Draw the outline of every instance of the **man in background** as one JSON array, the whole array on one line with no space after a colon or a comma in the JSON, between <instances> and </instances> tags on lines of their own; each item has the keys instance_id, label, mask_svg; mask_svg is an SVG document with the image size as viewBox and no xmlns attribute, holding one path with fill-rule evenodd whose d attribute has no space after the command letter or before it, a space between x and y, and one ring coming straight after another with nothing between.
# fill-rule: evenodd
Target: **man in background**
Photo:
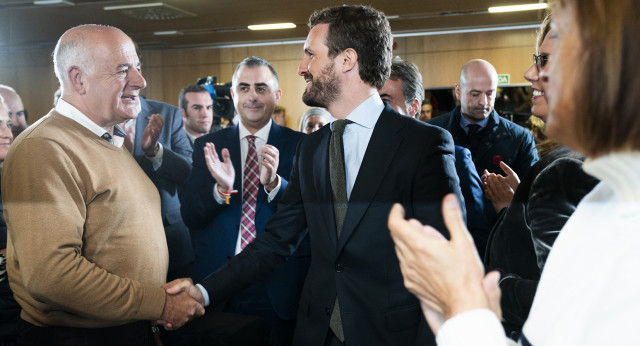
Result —
<instances>
[{"instance_id":1,"label":"man in background","mask_svg":"<svg viewBox=\"0 0 640 346\"><path fill-rule=\"evenodd\" d=\"M178 278L190 277L194 258L193 249L189 232L181 217L179 195L184 187L191 171L191 163L192 149L183 127L182 115L177 107L161 102L140 98L141 110L136 118L128 121L125 125L126 136L124 145L132 154L142 169L154 184L159 192L161 201L161 214L169 252L169 263L167 281L171 281Z\"/></svg>"},{"instance_id":2,"label":"man in background","mask_svg":"<svg viewBox=\"0 0 640 346\"><path fill-rule=\"evenodd\" d=\"M209 133L211 129L213 121L213 101L208 90L202 86L193 84L185 86L180 92L178 102L184 124L184 130L192 147L195 140Z\"/></svg>"},{"instance_id":3,"label":"man in background","mask_svg":"<svg viewBox=\"0 0 640 346\"><path fill-rule=\"evenodd\" d=\"M275 123L271 117L281 95L276 72L266 60L251 56L240 63L233 74L231 94L240 119L240 124L198 138L194 144L193 171L183 196L182 214L185 222L191 229L195 245L196 259L193 278L198 281L226 264L230 258L242 253L265 229L265 225L276 210L276 206L287 186L296 147L304 135ZM283 267L235 295L223 304L223 311L261 317L268 321L275 331L280 343L284 345L291 344L302 283L309 265L308 239ZM210 164L209 156L224 157L224 164Z\"/></svg>"},{"instance_id":4,"label":"man in background","mask_svg":"<svg viewBox=\"0 0 640 346\"><path fill-rule=\"evenodd\" d=\"M0 85L0 96L4 97L5 103L9 109L9 117L12 123L12 131L15 139L22 131L28 127L27 112L19 95L12 87L5 85Z\"/></svg>"},{"instance_id":5,"label":"man in background","mask_svg":"<svg viewBox=\"0 0 640 346\"><path fill-rule=\"evenodd\" d=\"M484 253L491 227L484 214L484 207L482 183L481 179L477 172L468 149L455 145L456 171L460 180L460 188L465 202L467 227L472 235L479 253ZM397 57L392 61L390 77L379 91L381 98L400 114L412 117L418 117L418 106L422 103L424 96L422 77L416 65Z\"/></svg>"},{"instance_id":6,"label":"man in background","mask_svg":"<svg viewBox=\"0 0 640 346\"><path fill-rule=\"evenodd\" d=\"M494 108L498 82L497 72L491 64L484 60L476 59L468 62L461 68L459 82L455 87L455 94L460 103L452 112L431 119L429 123L447 129L452 135L456 145L470 149L475 166L480 177L486 169L490 172L505 174L499 164L501 160L512 168L522 178L530 168L538 159L533 136L530 131L498 115Z\"/></svg>"},{"instance_id":7,"label":"man in background","mask_svg":"<svg viewBox=\"0 0 640 346\"><path fill-rule=\"evenodd\" d=\"M275 123L281 126L287 126L286 109L285 107L281 106L276 106L273 113L272 118Z\"/></svg>"}]
</instances>

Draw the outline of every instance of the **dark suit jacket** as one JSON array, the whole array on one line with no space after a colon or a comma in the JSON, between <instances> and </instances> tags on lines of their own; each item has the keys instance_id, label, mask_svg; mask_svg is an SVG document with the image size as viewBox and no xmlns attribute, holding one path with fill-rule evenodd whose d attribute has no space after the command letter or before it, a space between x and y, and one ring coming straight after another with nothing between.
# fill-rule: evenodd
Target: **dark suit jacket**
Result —
<instances>
[{"instance_id":1,"label":"dark suit jacket","mask_svg":"<svg viewBox=\"0 0 640 346\"><path fill-rule=\"evenodd\" d=\"M161 199L161 211L169 252L169 279L180 277L189 276L189 267L193 261L193 249L188 229L183 222L180 213L180 205L179 194L190 175L192 148L184 131L182 116L179 108L162 102L141 99L142 109L136 120L136 129L133 155L141 167L158 189ZM157 112L164 118L164 125L158 141L163 145L163 153L162 164L157 171L154 171L151 161L147 159L141 149L141 143L143 132L149 122L149 117Z\"/></svg>"},{"instance_id":2,"label":"dark suit jacket","mask_svg":"<svg viewBox=\"0 0 640 346\"><path fill-rule=\"evenodd\" d=\"M198 281L224 265L235 253L242 211L242 171L239 130L238 125L199 137L194 143L193 170L183 196L182 213L185 222L191 230L194 242L196 258L193 275L194 280ZM284 320L294 318L297 310L299 294L309 263L308 239L300 249L282 268L270 275L266 282L268 295L277 314ZM267 143L276 147L279 151L278 175L282 178L281 187L275 199L269 203L264 187L260 184L257 201L255 222L257 233L262 234L268 221L276 210L277 203L288 185L286 178L291 172L294 153L299 141L303 138L303 134L272 123ZM204 156L204 145L208 142L213 142L219 155L223 148L228 148L235 171L234 189L238 190L238 194L232 196L229 205L220 205L214 200L213 191L215 182L207 168ZM220 303L220 298L216 295L213 299Z\"/></svg>"},{"instance_id":3,"label":"dark suit jacket","mask_svg":"<svg viewBox=\"0 0 640 346\"><path fill-rule=\"evenodd\" d=\"M348 208L341 235L337 237L329 174L328 153L331 131L328 125L306 137L299 145L289 184L275 214L267 225L267 231L220 270L204 279L202 283L212 297L227 297L283 262L308 231L310 237L312 262L303 289L294 339L295 345L322 345L328 332L330 316L336 297L339 298L344 333L347 345L434 345L435 341L423 317L418 300L406 290L387 224L388 213L393 203L398 202L405 207L407 215L444 231L441 209L442 198L452 191L460 197L459 184L454 165L452 137L445 131L398 114L387 106L378 119L359 170L348 204Z\"/></svg>"},{"instance_id":4,"label":"dark suit jacket","mask_svg":"<svg viewBox=\"0 0 640 346\"><path fill-rule=\"evenodd\" d=\"M459 105L451 112L431 119L428 123L444 128L450 132L456 145L462 146L470 149L474 163L479 175L486 169L490 172L505 175L498 163L502 160L513 169L520 177L524 177L530 168L538 161L538 157L534 139L532 133L524 128L499 116L494 109L489 116L489 121L486 127L478 132L479 137L475 146L467 142L467 133L460 127L461 109Z\"/></svg>"},{"instance_id":5,"label":"dark suit jacket","mask_svg":"<svg viewBox=\"0 0 640 346\"><path fill-rule=\"evenodd\" d=\"M598 180L581 170L584 156L565 147L559 147L543 157L521 181L509 206L502 211L498 220L491 232L485 258L485 264L489 270L500 270L503 275L500 285L502 290L501 303L506 332L520 332L529 312L546 259L557 236L583 197L597 184Z\"/></svg>"}]
</instances>

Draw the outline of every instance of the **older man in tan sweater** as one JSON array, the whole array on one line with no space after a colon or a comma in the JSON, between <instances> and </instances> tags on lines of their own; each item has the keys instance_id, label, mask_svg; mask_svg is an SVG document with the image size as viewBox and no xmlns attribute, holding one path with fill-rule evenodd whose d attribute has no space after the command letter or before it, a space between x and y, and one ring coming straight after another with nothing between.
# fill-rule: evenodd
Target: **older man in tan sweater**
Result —
<instances>
[{"instance_id":1,"label":"older man in tan sweater","mask_svg":"<svg viewBox=\"0 0 640 346\"><path fill-rule=\"evenodd\" d=\"M55 108L16 139L6 158L2 178L2 187L8 231L8 270L11 286L22 309L19 331L21 343L27 345L87 344L94 345L153 345L149 321L162 320L167 326L178 327L195 316L204 313L203 307L185 292L168 296L162 287L167 273L168 253L160 212L160 200L157 190L122 144L124 133L115 125L137 116L140 105L137 93L146 86L134 45L127 35L113 27L86 25L70 29L60 39L54 51L55 72L62 86L62 96Z\"/></svg>"}]
</instances>

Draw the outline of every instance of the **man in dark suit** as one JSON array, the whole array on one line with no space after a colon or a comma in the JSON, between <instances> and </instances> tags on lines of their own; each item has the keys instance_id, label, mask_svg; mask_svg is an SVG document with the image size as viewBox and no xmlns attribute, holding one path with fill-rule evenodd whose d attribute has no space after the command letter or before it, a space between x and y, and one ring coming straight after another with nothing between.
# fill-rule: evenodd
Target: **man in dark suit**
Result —
<instances>
[{"instance_id":1,"label":"man in dark suit","mask_svg":"<svg viewBox=\"0 0 640 346\"><path fill-rule=\"evenodd\" d=\"M453 192L461 196L454 166L452 138L446 131L403 116L384 105L377 92L389 75L392 55L392 39L389 24L383 13L366 6L341 6L314 13L310 19L310 31L304 46L305 54L298 71L308 84L302 98L307 105L325 107L338 120L307 136L298 147L289 184L263 234L223 267L200 282L203 302L215 304L282 264L309 231L312 261L303 289L294 338L294 345L435 345L435 340L422 316L418 300L405 289L398 261L386 222L391 205L396 201L405 206L410 217L426 221L444 231L440 202L444 195ZM181 290L183 282L173 282L168 289L172 292Z\"/></svg>"},{"instance_id":2,"label":"man in dark suit","mask_svg":"<svg viewBox=\"0 0 640 346\"><path fill-rule=\"evenodd\" d=\"M167 277L167 281L190 276L194 257L189 231L181 218L179 194L187 180L191 170L191 160L192 150L187 137L183 129L183 123L180 111L177 107L161 102L140 98L141 110L137 118L129 123L125 124L126 139L124 143L144 171L158 189L161 199L161 213L166 236L169 253L169 267Z\"/></svg>"},{"instance_id":3,"label":"man in dark suit","mask_svg":"<svg viewBox=\"0 0 640 346\"><path fill-rule=\"evenodd\" d=\"M477 59L467 62L461 69L459 82L455 87L455 94L460 103L452 112L431 119L429 123L446 129L452 134L455 144L468 148L471 152L473 160L479 175L482 176L485 170L506 175L498 164L502 161L512 168L522 178L538 159L534 138L531 132L520 126L499 116L494 108L495 99L497 91L498 77L495 68L487 61Z\"/></svg>"},{"instance_id":4,"label":"man in dark suit","mask_svg":"<svg viewBox=\"0 0 640 346\"><path fill-rule=\"evenodd\" d=\"M232 97L240 117L240 124L198 138L194 143L193 171L184 193L182 212L185 221L191 230L194 241L196 258L193 278L197 281L221 267L231 258L242 251L259 234L263 233L267 222L276 210L276 205L287 186L296 147L304 135L276 124L270 118L281 95L276 72L268 62L255 56L246 59L238 65L232 79ZM282 345L291 344L298 302L303 281L310 261L308 242L283 266L263 280L254 284L226 302L223 311L261 316L271 323ZM223 157L225 161L212 164L209 160L210 156ZM238 194L229 195L232 190L237 190Z\"/></svg>"}]
</instances>

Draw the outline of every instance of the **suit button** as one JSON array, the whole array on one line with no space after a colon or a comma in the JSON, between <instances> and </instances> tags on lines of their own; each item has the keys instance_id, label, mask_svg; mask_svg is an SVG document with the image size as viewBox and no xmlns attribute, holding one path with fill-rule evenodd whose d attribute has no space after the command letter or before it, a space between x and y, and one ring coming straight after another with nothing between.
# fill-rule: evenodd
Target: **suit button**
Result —
<instances>
[{"instance_id":1,"label":"suit button","mask_svg":"<svg viewBox=\"0 0 640 346\"><path fill-rule=\"evenodd\" d=\"M331 314L331 309L329 307L325 307L325 312L327 316Z\"/></svg>"},{"instance_id":2,"label":"suit button","mask_svg":"<svg viewBox=\"0 0 640 346\"><path fill-rule=\"evenodd\" d=\"M343 266L339 264L337 264L336 267L336 272L340 273L344 271L344 266Z\"/></svg>"}]
</instances>

